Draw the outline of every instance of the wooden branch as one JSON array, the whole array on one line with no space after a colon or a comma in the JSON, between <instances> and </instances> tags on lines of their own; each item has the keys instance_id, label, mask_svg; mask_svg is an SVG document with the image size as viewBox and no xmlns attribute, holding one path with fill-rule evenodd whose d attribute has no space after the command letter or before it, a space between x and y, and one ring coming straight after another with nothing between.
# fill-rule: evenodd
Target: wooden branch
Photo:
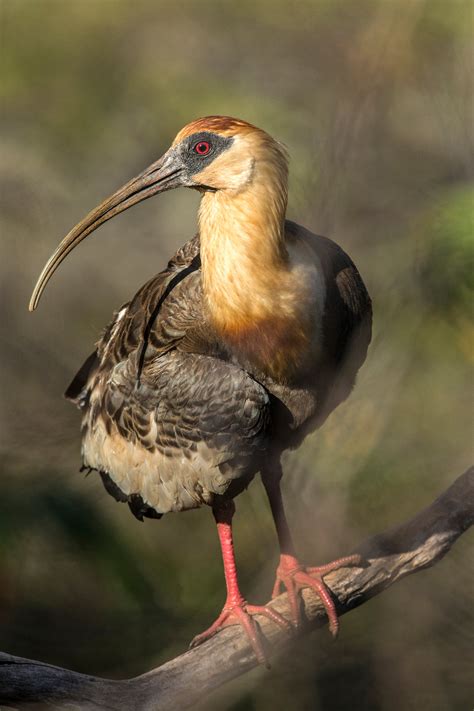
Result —
<instances>
[{"instance_id":1,"label":"wooden branch","mask_svg":"<svg viewBox=\"0 0 474 711\"><path fill-rule=\"evenodd\" d=\"M0 653L0 703L21 704L33 702L47 704L49 708L71 708L89 711L100 709L133 709L137 711L162 711L190 708L214 689L258 665L241 628L233 627L224 630L204 644L139 677L121 681L96 678L39 662ZM339 570L327 576L326 580L334 595L340 615L352 610L403 577L433 565L447 553L456 540L474 521L474 466L461 476L429 506L409 521L372 538L355 550L367 561L365 567ZM264 618L259 618L271 654L276 655L295 642L295 637L289 638L286 633ZM303 597L308 623L301 633L326 623L324 611L319 601L311 591L304 590ZM282 594L270 604L283 615L289 615L287 596Z\"/></svg>"}]
</instances>

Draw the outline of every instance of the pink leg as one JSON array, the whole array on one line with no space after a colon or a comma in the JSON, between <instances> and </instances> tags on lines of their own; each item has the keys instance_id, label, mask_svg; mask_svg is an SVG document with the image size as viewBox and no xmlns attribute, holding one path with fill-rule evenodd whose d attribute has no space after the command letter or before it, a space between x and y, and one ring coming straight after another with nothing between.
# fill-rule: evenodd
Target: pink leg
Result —
<instances>
[{"instance_id":1,"label":"pink leg","mask_svg":"<svg viewBox=\"0 0 474 711\"><path fill-rule=\"evenodd\" d=\"M282 587L286 587L290 606L293 623L297 628L301 623L301 615L299 593L302 588L309 587L318 595L325 608L329 623L329 629L333 635L337 636L339 625L338 618L334 603L329 590L323 580L325 575L342 567L360 565L362 560L360 555L347 556L320 567L304 567L297 558L294 546L284 510L280 487L278 478L262 477L269 500L277 532L280 549L280 561L276 573L276 578L272 598L279 595Z\"/></svg>"},{"instance_id":2,"label":"pink leg","mask_svg":"<svg viewBox=\"0 0 474 711\"><path fill-rule=\"evenodd\" d=\"M225 604L221 613L215 622L205 631L194 638L191 643L191 647L196 646L210 638L223 628L230 625L240 624L244 628L259 662L268 666L260 633L253 616L259 614L265 616L290 632L291 624L275 611L265 606L249 605L240 593L235 562L232 533L232 520L235 510L234 501L228 501L213 509L217 527L222 553L227 591L227 596Z\"/></svg>"}]
</instances>

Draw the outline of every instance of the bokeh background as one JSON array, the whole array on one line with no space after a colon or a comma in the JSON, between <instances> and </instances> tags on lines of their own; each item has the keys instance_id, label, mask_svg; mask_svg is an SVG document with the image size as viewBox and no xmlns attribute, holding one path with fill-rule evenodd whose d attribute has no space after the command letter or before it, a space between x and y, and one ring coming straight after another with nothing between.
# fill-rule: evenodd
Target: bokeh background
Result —
<instances>
[{"instance_id":1,"label":"bokeh background","mask_svg":"<svg viewBox=\"0 0 474 711\"><path fill-rule=\"evenodd\" d=\"M472 55L473 3L455 0L242 0L237 3L212 0L1 0L2 222L1 226L2 388L0 531L0 649L96 674L120 677L138 674L183 651L191 637L212 622L224 600L224 585L213 519L208 509L141 524L105 493L97 476L79 474L79 414L61 395L115 308L130 297L195 230L198 196L188 190L166 193L107 224L70 257L55 276L36 314L27 314L27 302L38 273L61 237L93 206L162 153L182 125L199 116L217 113L239 116L262 127L286 144L292 157L289 217L339 242L355 260L374 299L375 332L368 358L351 398L285 462L284 494L301 554L313 564L347 553L357 542L416 513L467 467L472 456L472 254L473 212ZM472 707L473 585L472 535L466 534L443 563L404 582L343 619L340 640L334 645L326 630L310 636L269 672L259 669L205 700L202 708L233 711L302 710L461 711ZM259 480L238 500L235 533L243 591L254 602L268 599L277 559L276 537Z\"/></svg>"}]
</instances>

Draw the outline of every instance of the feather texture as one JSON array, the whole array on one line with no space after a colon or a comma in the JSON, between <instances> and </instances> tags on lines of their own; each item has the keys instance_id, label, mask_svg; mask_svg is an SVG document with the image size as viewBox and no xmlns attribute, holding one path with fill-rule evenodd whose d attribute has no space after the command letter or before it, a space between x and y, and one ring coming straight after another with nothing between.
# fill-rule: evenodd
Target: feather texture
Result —
<instances>
[{"instance_id":1,"label":"feather texture","mask_svg":"<svg viewBox=\"0 0 474 711\"><path fill-rule=\"evenodd\" d=\"M65 394L83 410L83 464L101 472L107 489L118 500L127 501L138 519L213 503L219 497L234 497L247 486L266 458L296 444L313 428L319 425L334 407L349 394L359 368L365 358L371 331L371 303L364 284L350 258L333 242L286 221L283 232L283 248L296 269L306 269L304 282L312 297L302 294L301 303L306 309L307 327L300 323L306 345L299 369L287 369L283 374L266 364L274 350L286 345L289 350L298 339L295 329L284 330L291 319L270 313L268 323L257 319L253 330L236 339L220 328L204 294L200 237L195 237L176 253L165 270L145 284L130 301L118 311L92 354L78 373Z\"/></svg>"}]
</instances>

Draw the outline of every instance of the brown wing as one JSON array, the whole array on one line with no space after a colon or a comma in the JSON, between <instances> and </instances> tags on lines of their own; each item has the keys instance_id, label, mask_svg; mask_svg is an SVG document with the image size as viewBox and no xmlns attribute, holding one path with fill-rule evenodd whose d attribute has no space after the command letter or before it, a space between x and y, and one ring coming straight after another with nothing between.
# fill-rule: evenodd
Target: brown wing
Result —
<instances>
[{"instance_id":1,"label":"brown wing","mask_svg":"<svg viewBox=\"0 0 474 711\"><path fill-rule=\"evenodd\" d=\"M294 222L286 221L286 233L288 241L303 242L317 264L324 284L325 302L321 326L323 344L319 354L310 367L302 372L300 378L290 386L283 383L276 383L266 379L262 381L273 397L273 430L282 448L297 446L309 432L322 425L327 417L351 392L358 372L366 357L371 338L372 314L371 300L364 283L355 265L343 249L332 240L312 233Z\"/></svg>"},{"instance_id":2,"label":"brown wing","mask_svg":"<svg viewBox=\"0 0 474 711\"><path fill-rule=\"evenodd\" d=\"M173 258L166 269L142 287L133 299L118 312L99 343L95 354L88 359L65 394L83 409L83 465L101 471L108 492L119 500L128 502L133 512L140 518L212 503L214 497L228 493L234 495L246 486L259 467L259 456L266 440L269 422L269 400L267 392L243 370L221 358L218 345L203 315L198 239L194 238Z\"/></svg>"},{"instance_id":3,"label":"brown wing","mask_svg":"<svg viewBox=\"0 0 474 711\"><path fill-rule=\"evenodd\" d=\"M176 349L163 354L145 371L138 387L126 361L117 365L107 379L101 380L93 390L84 423L83 456L85 465L108 474L127 500L140 496L146 505L159 513L187 509L213 503L216 496L235 495L247 485L260 466L260 456L264 451L269 425L269 399L265 389L239 367L209 356L182 352Z\"/></svg>"},{"instance_id":4,"label":"brown wing","mask_svg":"<svg viewBox=\"0 0 474 711\"><path fill-rule=\"evenodd\" d=\"M131 356L137 368L141 368L152 358L174 347L176 343L185 337L196 316L194 306L201 303L200 278L193 280L192 299L188 281L184 290L178 287L187 276L200 271L199 238L196 236L180 249L168 263L167 268L147 282L137 293L130 302L125 303L116 313L97 344L96 349L86 360L65 392L65 397L81 407L86 404L99 370L110 369L118 363ZM182 300L183 293L188 303L184 304ZM161 308L167 299L166 309ZM175 290L171 298L167 298ZM191 298L186 298L187 292Z\"/></svg>"},{"instance_id":5,"label":"brown wing","mask_svg":"<svg viewBox=\"0 0 474 711\"><path fill-rule=\"evenodd\" d=\"M326 304L323 320L323 334L326 358L338 366L341 362L350 357L356 371L364 361L371 338L372 310L371 300L364 283L355 265L347 253L335 242L325 237L314 234L294 222L286 221L287 237L304 241L316 257L323 276L326 292L325 300Z\"/></svg>"},{"instance_id":6,"label":"brown wing","mask_svg":"<svg viewBox=\"0 0 474 711\"><path fill-rule=\"evenodd\" d=\"M326 294L322 325L323 348L320 357L312 370L304 375L305 381L299 384L306 392L314 392L316 396L316 405L312 415L301 429L295 441L300 441L308 431L320 426L335 407L346 399L354 386L357 374L366 357L372 334L372 302L361 276L352 260L340 246L326 237L316 235L293 222L286 221L287 234L294 239L303 240L315 255L323 276Z\"/></svg>"}]
</instances>

